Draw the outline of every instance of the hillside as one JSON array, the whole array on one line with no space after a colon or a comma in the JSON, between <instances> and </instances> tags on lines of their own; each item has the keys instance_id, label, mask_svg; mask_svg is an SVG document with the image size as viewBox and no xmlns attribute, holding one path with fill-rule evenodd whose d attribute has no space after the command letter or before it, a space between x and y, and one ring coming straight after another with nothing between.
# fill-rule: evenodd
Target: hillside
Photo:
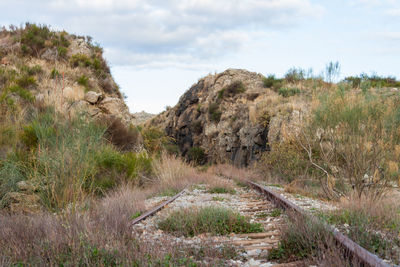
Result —
<instances>
[{"instance_id":1,"label":"hillside","mask_svg":"<svg viewBox=\"0 0 400 267\"><path fill-rule=\"evenodd\" d=\"M128 110L118 86L111 75L109 67L103 56L103 51L101 47L92 43L91 38L72 35L65 32L53 31L46 26L30 24L22 28L3 29L0 34L0 207L13 212L35 212L45 207L53 209L62 208L70 202L80 200L91 194L102 194L118 185L120 181L114 178L115 172L113 163L104 163L104 154L121 159L124 155L121 151L140 151L143 147L141 135L133 125L134 117ZM137 175L136 170L129 173L130 178Z\"/></svg>"},{"instance_id":2,"label":"hillside","mask_svg":"<svg viewBox=\"0 0 400 267\"><path fill-rule=\"evenodd\" d=\"M87 112L92 116L98 116L102 114L118 116L129 124L132 118L119 90L117 85L111 76L109 67L103 57L103 51L101 47L92 43L91 38L87 37L71 35L65 32L54 32L45 26L27 24L24 29L1 30L0 35L0 56L1 72L2 102L6 103L11 107L15 103L40 101L47 105L53 105L59 112L70 113L83 110Z\"/></svg>"}]
</instances>

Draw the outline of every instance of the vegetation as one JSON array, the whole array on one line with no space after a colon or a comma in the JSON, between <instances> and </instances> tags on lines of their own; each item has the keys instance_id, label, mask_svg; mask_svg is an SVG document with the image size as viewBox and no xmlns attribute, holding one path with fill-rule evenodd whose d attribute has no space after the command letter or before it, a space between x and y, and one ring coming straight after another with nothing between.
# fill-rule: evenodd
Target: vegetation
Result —
<instances>
[{"instance_id":1,"label":"vegetation","mask_svg":"<svg viewBox=\"0 0 400 267\"><path fill-rule=\"evenodd\" d=\"M172 213L166 218L158 223L158 227L163 230L177 235L178 236L182 235L187 236L195 236L202 233L211 233L215 235L225 235L231 233L245 233L262 232L263 230L260 224L255 223L251 223L244 217L238 213L222 207L206 207L199 209L185 209L176 211Z\"/></svg>"},{"instance_id":2,"label":"vegetation","mask_svg":"<svg viewBox=\"0 0 400 267\"><path fill-rule=\"evenodd\" d=\"M282 87L278 89L278 93L284 97L288 97L293 96L300 93L300 90L297 88L290 88Z\"/></svg>"},{"instance_id":3,"label":"vegetation","mask_svg":"<svg viewBox=\"0 0 400 267\"><path fill-rule=\"evenodd\" d=\"M218 92L218 99L222 99L225 97L232 97L238 94L242 93L246 91L246 89L242 81L234 81L229 85L222 89Z\"/></svg>"},{"instance_id":4,"label":"vegetation","mask_svg":"<svg viewBox=\"0 0 400 267\"><path fill-rule=\"evenodd\" d=\"M23 54L28 55L35 56L39 57L42 52L45 48L56 48L60 57L65 59L67 49L71 43L66 39L66 32L56 33L51 31L48 26L26 23L25 27L19 37L19 41L21 42L21 50Z\"/></svg>"},{"instance_id":5,"label":"vegetation","mask_svg":"<svg viewBox=\"0 0 400 267\"><path fill-rule=\"evenodd\" d=\"M354 241L366 249L382 258L389 258L394 260L396 264L400 264L400 258L396 249L400 244L400 220L399 205L394 201L387 198L376 201L372 201L367 199L352 199L351 203L349 202L342 203L341 209L329 212L321 213L319 216L330 224L333 224L344 232Z\"/></svg>"},{"instance_id":6,"label":"vegetation","mask_svg":"<svg viewBox=\"0 0 400 267\"><path fill-rule=\"evenodd\" d=\"M207 158L207 156L204 150L200 147L193 147L189 149L188 153L187 157L188 156L189 161L193 162L196 164L203 164L206 162Z\"/></svg>"},{"instance_id":7,"label":"vegetation","mask_svg":"<svg viewBox=\"0 0 400 267\"><path fill-rule=\"evenodd\" d=\"M220 121L222 114L222 113L219 109L219 104L217 103L211 103L208 109L210 117L210 120L216 123L218 123Z\"/></svg>"},{"instance_id":8,"label":"vegetation","mask_svg":"<svg viewBox=\"0 0 400 267\"><path fill-rule=\"evenodd\" d=\"M215 186L211 188L208 191L208 193L215 194L235 194L236 192L233 188L229 188L220 186Z\"/></svg>"}]
</instances>

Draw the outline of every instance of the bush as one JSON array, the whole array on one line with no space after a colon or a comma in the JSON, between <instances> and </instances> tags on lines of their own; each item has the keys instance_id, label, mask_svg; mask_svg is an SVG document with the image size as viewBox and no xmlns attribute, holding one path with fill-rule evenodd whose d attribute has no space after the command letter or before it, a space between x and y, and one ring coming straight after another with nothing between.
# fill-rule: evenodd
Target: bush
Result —
<instances>
[{"instance_id":1,"label":"bush","mask_svg":"<svg viewBox=\"0 0 400 267\"><path fill-rule=\"evenodd\" d=\"M279 89L278 88L278 93L284 97L288 97L293 96L297 94L300 94L300 90L297 88L289 88L283 87Z\"/></svg>"},{"instance_id":2,"label":"bush","mask_svg":"<svg viewBox=\"0 0 400 267\"><path fill-rule=\"evenodd\" d=\"M200 147L194 147L190 148L187 155L189 160L189 161L193 162L197 164L203 164L207 161L207 157L204 150Z\"/></svg>"},{"instance_id":3,"label":"bush","mask_svg":"<svg viewBox=\"0 0 400 267\"><path fill-rule=\"evenodd\" d=\"M169 149L171 148L175 153L176 151L176 147L174 146L172 138L166 136L165 132L155 127L148 127L146 128L145 128L141 131L143 139L144 146L147 151L151 154L161 154L165 149Z\"/></svg>"},{"instance_id":4,"label":"bush","mask_svg":"<svg viewBox=\"0 0 400 267\"><path fill-rule=\"evenodd\" d=\"M291 68L285 75L285 80L289 83L295 83L300 81L305 80L305 79L307 72L304 70L300 68Z\"/></svg>"},{"instance_id":5,"label":"bush","mask_svg":"<svg viewBox=\"0 0 400 267\"><path fill-rule=\"evenodd\" d=\"M283 85L283 81L284 80L275 78L275 75L270 75L267 77L263 77L263 84L265 88L270 88L274 90L274 91L278 91L282 86Z\"/></svg>"},{"instance_id":6,"label":"bush","mask_svg":"<svg viewBox=\"0 0 400 267\"><path fill-rule=\"evenodd\" d=\"M301 216L292 216L283 229L280 242L278 248L272 249L268 256L268 260L294 261L304 259L306 258L319 260L324 258L324 254L329 250L337 250L332 234L326 229L322 223L315 219L300 215ZM344 259L340 259L336 262L338 263ZM336 257L341 257L339 253ZM348 266L346 265L337 265L340 266Z\"/></svg>"},{"instance_id":7,"label":"bush","mask_svg":"<svg viewBox=\"0 0 400 267\"><path fill-rule=\"evenodd\" d=\"M22 51L26 54L39 56L41 49L45 48L45 43L52 35L52 34L48 27L44 25L40 25L32 24L27 23L23 32L21 36Z\"/></svg>"},{"instance_id":8,"label":"bush","mask_svg":"<svg viewBox=\"0 0 400 267\"><path fill-rule=\"evenodd\" d=\"M230 233L247 233L262 232L263 229L259 223L250 223L247 218L234 211L221 207L205 207L198 209L184 209L172 212L168 217L158 223L158 227L163 230L179 236L183 235L192 237L204 233L211 233L214 235L226 235Z\"/></svg>"},{"instance_id":9,"label":"bush","mask_svg":"<svg viewBox=\"0 0 400 267\"><path fill-rule=\"evenodd\" d=\"M210 120L216 123L218 123L220 121L222 114L222 113L219 109L219 104L217 103L212 103L209 105L209 109L208 109L210 117Z\"/></svg>"},{"instance_id":10,"label":"bush","mask_svg":"<svg viewBox=\"0 0 400 267\"><path fill-rule=\"evenodd\" d=\"M309 168L310 168L307 156L301 147L297 143L286 141L288 142L284 142L273 144L271 151L264 153L261 161L265 169L273 174L278 176L286 182L290 182L311 173L308 172Z\"/></svg>"},{"instance_id":11,"label":"bush","mask_svg":"<svg viewBox=\"0 0 400 267\"><path fill-rule=\"evenodd\" d=\"M397 130L399 126L398 113L400 101L398 97L387 98L367 91L361 94L353 91L340 91L321 95L320 104L314 109L310 123L304 133L304 140L298 139L308 154L313 168L325 172L325 191L331 191L330 198L337 198L346 192L335 192L331 187L335 184L347 184L346 188L353 188L357 193L359 197L366 194L372 197L379 197L399 176L398 165L392 161L399 157L394 148L399 138ZM315 129L319 129L320 136L315 139Z\"/></svg>"},{"instance_id":12,"label":"bush","mask_svg":"<svg viewBox=\"0 0 400 267\"><path fill-rule=\"evenodd\" d=\"M34 96L27 90L18 85L13 85L15 86L11 86L7 89L11 92L15 93L21 97L23 99L27 101L32 102L34 101Z\"/></svg>"},{"instance_id":13,"label":"bush","mask_svg":"<svg viewBox=\"0 0 400 267\"><path fill-rule=\"evenodd\" d=\"M152 159L145 153L132 153L134 152L121 153L111 148L107 148L97 153L97 157L98 166L109 169L113 169L121 173L125 173L127 179L132 179L136 178L140 175L145 175L149 176L152 172L152 164L151 166Z\"/></svg>"},{"instance_id":14,"label":"bush","mask_svg":"<svg viewBox=\"0 0 400 267\"><path fill-rule=\"evenodd\" d=\"M77 78L77 83L85 88L86 92L87 91L90 89L89 86L89 78L87 76L83 75L81 75L81 76Z\"/></svg>"},{"instance_id":15,"label":"bush","mask_svg":"<svg viewBox=\"0 0 400 267\"><path fill-rule=\"evenodd\" d=\"M57 69L53 68L50 74L50 78L53 79L60 78L61 76L61 75Z\"/></svg>"},{"instance_id":16,"label":"bush","mask_svg":"<svg viewBox=\"0 0 400 267\"><path fill-rule=\"evenodd\" d=\"M27 74L29 76L31 76L41 74L43 73L43 70L41 66L40 65L36 65L32 67L27 66L23 66L21 69L21 72L23 72Z\"/></svg>"},{"instance_id":17,"label":"bush","mask_svg":"<svg viewBox=\"0 0 400 267\"><path fill-rule=\"evenodd\" d=\"M218 92L218 99L222 99L225 97L232 97L238 94L242 93L246 91L246 89L242 81L234 81L229 85L224 88Z\"/></svg>"},{"instance_id":18,"label":"bush","mask_svg":"<svg viewBox=\"0 0 400 267\"><path fill-rule=\"evenodd\" d=\"M102 122L104 124L106 124L107 129L105 133L105 138L109 141L115 146L122 150L122 151L126 151L131 150L137 148L141 145L141 136L139 130L135 127L131 126L129 128L123 124L121 120L117 118L112 118Z\"/></svg>"},{"instance_id":19,"label":"bush","mask_svg":"<svg viewBox=\"0 0 400 267\"><path fill-rule=\"evenodd\" d=\"M90 58L84 54L75 54L71 56L70 61L70 65L73 67L90 67L92 66L92 62Z\"/></svg>"},{"instance_id":20,"label":"bush","mask_svg":"<svg viewBox=\"0 0 400 267\"><path fill-rule=\"evenodd\" d=\"M28 89L29 88L33 88L37 86L37 84L36 79L32 76L31 76L24 75L20 77L15 81L18 86Z\"/></svg>"}]
</instances>

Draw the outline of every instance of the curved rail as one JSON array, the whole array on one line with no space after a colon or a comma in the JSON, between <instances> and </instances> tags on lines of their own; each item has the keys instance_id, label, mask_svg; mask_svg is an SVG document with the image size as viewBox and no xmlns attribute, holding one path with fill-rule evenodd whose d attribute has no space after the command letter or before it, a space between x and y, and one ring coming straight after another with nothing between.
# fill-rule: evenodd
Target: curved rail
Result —
<instances>
[{"instance_id":1,"label":"curved rail","mask_svg":"<svg viewBox=\"0 0 400 267\"><path fill-rule=\"evenodd\" d=\"M335 239L338 244L346 250L346 256L356 258L361 266L380 267L391 267L381 259L360 246L352 240L335 229L331 225L325 224L326 229L332 232ZM275 203L279 207L285 210L289 210L295 213L304 215L309 216L315 219L317 218L305 211L296 205L292 203L278 194L269 189L264 186L257 184L253 182L247 182L250 186L264 195L271 201Z\"/></svg>"},{"instance_id":2,"label":"curved rail","mask_svg":"<svg viewBox=\"0 0 400 267\"><path fill-rule=\"evenodd\" d=\"M175 200L183 194L185 190L182 190L182 191L168 200L155 207L136 218L130 223L133 225L134 225L147 218L153 215Z\"/></svg>"}]
</instances>

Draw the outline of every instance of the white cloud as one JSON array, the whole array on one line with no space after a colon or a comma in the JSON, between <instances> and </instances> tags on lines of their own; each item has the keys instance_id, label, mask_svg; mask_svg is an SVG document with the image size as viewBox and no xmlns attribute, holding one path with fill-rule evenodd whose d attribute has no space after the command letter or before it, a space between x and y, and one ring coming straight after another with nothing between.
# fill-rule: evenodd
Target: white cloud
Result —
<instances>
[{"instance_id":1,"label":"white cloud","mask_svg":"<svg viewBox=\"0 0 400 267\"><path fill-rule=\"evenodd\" d=\"M324 10L321 6L312 3L308 0L157 0L49 0L35 1L34 5L31 0L1 0L0 9L9 11L3 16L3 20L15 23L15 17L21 13L28 15L25 19L34 22L50 24L79 34L91 35L98 41L109 48L107 55L117 64L137 64L137 66L155 65L182 64L182 60L202 64L202 60L215 58L239 50L245 43L257 40L257 35L260 30L265 32L294 27L306 19L315 19L321 16Z\"/></svg>"}]
</instances>

